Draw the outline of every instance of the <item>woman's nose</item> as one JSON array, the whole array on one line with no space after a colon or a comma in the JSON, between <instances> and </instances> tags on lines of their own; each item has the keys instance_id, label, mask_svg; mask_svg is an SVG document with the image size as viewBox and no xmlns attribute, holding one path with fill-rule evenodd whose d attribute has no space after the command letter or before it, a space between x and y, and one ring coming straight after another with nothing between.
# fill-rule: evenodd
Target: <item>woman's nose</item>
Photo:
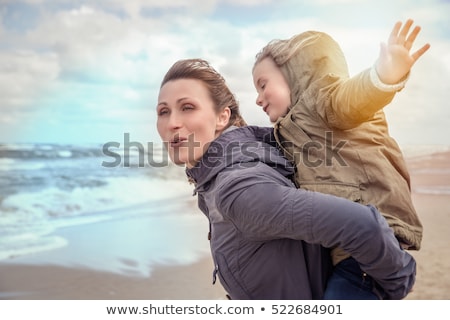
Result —
<instances>
[{"instance_id":1,"label":"woman's nose","mask_svg":"<svg viewBox=\"0 0 450 320\"><path fill-rule=\"evenodd\" d=\"M176 113L172 113L170 116L169 121L169 128L174 129L180 128L182 125L182 123L181 119Z\"/></svg>"}]
</instances>

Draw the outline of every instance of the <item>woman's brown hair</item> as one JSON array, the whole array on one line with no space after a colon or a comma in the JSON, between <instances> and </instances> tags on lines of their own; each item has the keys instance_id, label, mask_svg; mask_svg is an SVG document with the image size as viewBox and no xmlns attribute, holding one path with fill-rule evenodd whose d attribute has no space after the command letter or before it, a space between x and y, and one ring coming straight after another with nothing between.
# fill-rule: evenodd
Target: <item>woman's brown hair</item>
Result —
<instances>
[{"instance_id":1,"label":"woman's brown hair","mask_svg":"<svg viewBox=\"0 0 450 320\"><path fill-rule=\"evenodd\" d=\"M230 90L221 74L214 69L207 61L200 59L186 59L175 62L163 78L160 88L169 81L180 79L196 79L202 81L206 86L208 90L216 108L216 114L228 107L231 112L229 122L227 127L234 125L239 127L246 126L246 123L240 113L239 105L234 95Z\"/></svg>"}]
</instances>

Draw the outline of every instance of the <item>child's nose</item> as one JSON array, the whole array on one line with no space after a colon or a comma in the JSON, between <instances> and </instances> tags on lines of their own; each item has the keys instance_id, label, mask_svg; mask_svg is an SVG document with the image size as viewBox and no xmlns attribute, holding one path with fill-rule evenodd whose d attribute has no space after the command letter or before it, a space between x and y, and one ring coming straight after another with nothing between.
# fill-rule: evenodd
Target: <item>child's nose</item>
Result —
<instances>
[{"instance_id":1,"label":"child's nose","mask_svg":"<svg viewBox=\"0 0 450 320\"><path fill-rule=\"evenodd\" d=\"M256 103L258 106L262 106L263 104L263 100L259 94L256 99Z\"/></svg>"}]
</instances>

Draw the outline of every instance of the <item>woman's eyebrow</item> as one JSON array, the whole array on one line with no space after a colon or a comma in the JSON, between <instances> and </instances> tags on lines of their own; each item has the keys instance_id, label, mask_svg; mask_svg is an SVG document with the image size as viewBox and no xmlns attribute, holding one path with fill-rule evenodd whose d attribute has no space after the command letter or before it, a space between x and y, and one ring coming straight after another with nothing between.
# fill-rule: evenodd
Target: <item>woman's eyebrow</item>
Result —
<instances>
[{"instance_id":1,"label":"woman's eyebrow","mask_svg":"<svg viewBox=\"0 0 450 320\"><path fill-rule=\"evenodd\" d=\"M190 98L188 97L183 97L181 98L180 98L176 100L176 104L179 104L185 100L187 100ZM168 103L164 101L162 101L158 103L157 106L157 107L162 106L168 106Z\"/></svg>"}]
</instances>

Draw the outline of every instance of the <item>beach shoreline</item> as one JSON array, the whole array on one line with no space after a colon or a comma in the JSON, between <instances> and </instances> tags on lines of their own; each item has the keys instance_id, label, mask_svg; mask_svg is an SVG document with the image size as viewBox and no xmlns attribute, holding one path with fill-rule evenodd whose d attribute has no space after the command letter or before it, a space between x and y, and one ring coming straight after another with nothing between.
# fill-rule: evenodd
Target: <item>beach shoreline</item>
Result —
<instances>
[{"instance_id":1,"label":"beach shoreline","mask_svg":"<svg viewBox=\"0 0 450 320\"><path fill-rule=\"evenodd\" d=\"M6 261L0 261L0 299L23 300L57 300L61 299L76 300L80 299L91 300L213 300L227 299L219 282L212 286L213 262L207 250L208 243L205 237L201 250L194 263L179 264L175 262L159 263L155 264L147 276L129 275L87 268L82 265L63 265L49 263L33 263L33 259L38 262L40 254L27 258L28 263L22 263L20 259L10 259ZM447 254L450 241L450 191L450 152L441 152L436 154L411 158L407 161L411 176L414 203L424 226L424 237L421 251L410 251L416 259L418 266L416 284L413 291L406 299L415 300L450 300L450 276L447 271L450 270L450 258ZM207 224L203 221L192 229L206 235ZM73 239L68 242L74 244L58 250L66 250L65 255L75 252L76 244ZM71 231L75 234L82 234L87 231L87 226L77 226ZM107 228L108 224L99 222L94 228ZM119 221L126 230L126 223L132 223L126 220ZM132 267L135 261L124 261ZM96 239L106 244L109 239ZM201 214L199 211L192 214Z\"/></svg>"},{"instance_id":2,"label":"beach shoreline","mask_svg":"<svg viewBox=\"0 0 450 320\"><path fill-rule=\"evenodd\" d=\"M0 299L17 300L220 300L225 299L225 294L219 283L211 285L213 265L209 256L189 265L158 265L149 277L142 277L130 276L84 268L70 267L54 265L39 265L5 264L0 265L1 278L0 283Z\"/></svg>"}]
</instances>

